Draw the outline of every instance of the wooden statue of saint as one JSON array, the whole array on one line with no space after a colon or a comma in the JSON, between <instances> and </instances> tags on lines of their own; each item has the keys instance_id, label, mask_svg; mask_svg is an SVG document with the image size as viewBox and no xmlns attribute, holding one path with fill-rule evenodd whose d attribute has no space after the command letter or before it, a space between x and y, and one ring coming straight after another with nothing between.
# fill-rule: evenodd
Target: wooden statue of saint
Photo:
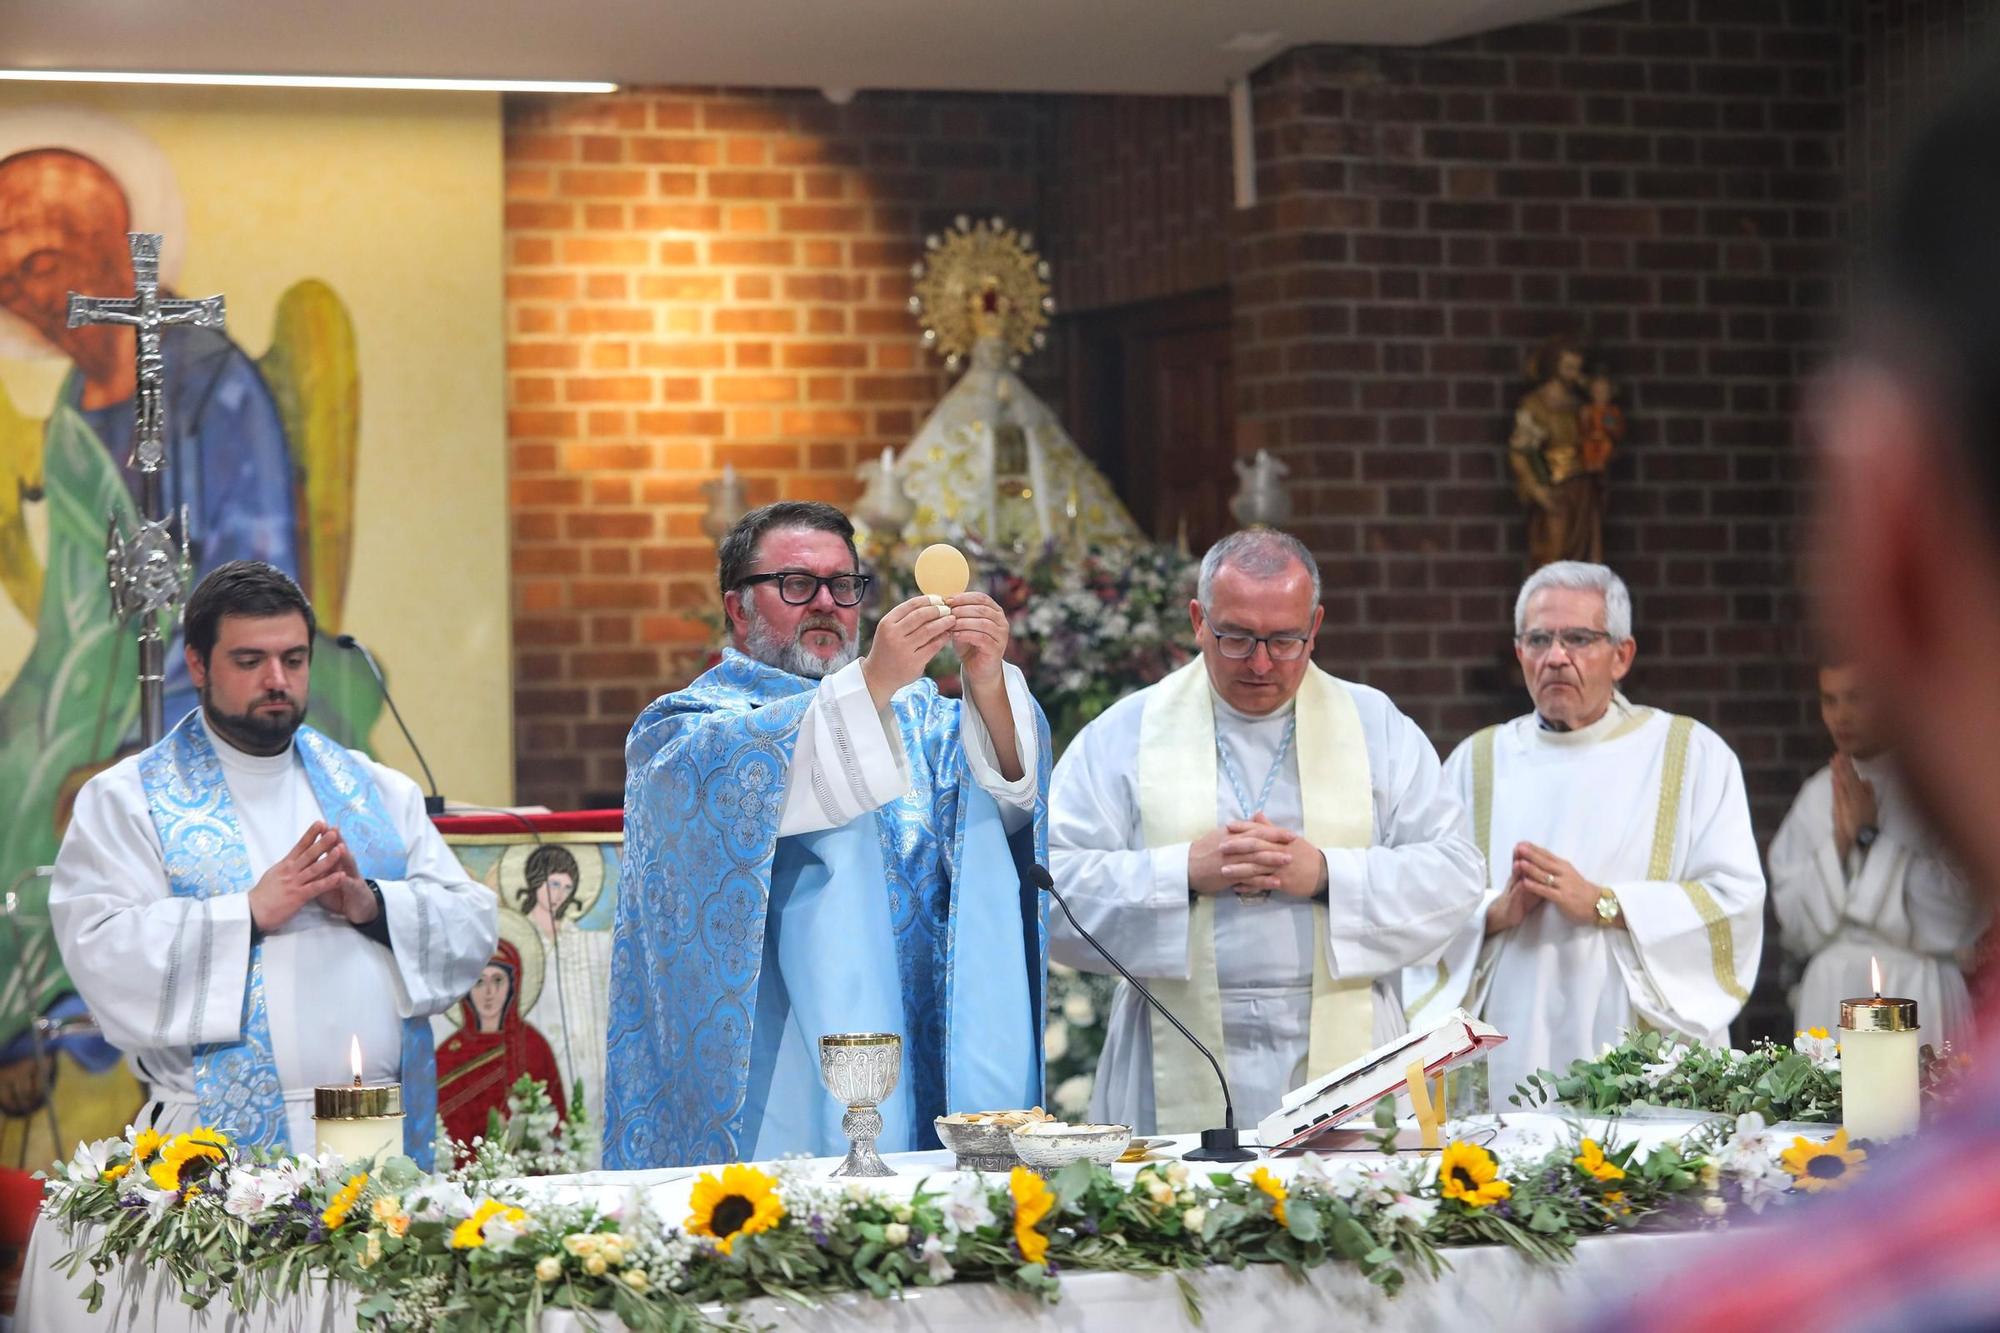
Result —
<instances>
[{"instance_id":1,"label":"wooden statue of saint","mask_svg":"<svg viewBox=\"0 0 2000 1333\"><path fill-rule=\"evenodd\" d=\"M1572 338L1559 336L1547 339L1526 367L1535 385L1519 400L1508 442L1508 462L1519 496L1528 509L1528 562L1530 570L1558 560L1602 561L1607 466L1616 443L1624 435L1624 416L1612 400L1616 389L1602 372L1586 380L1584 351Z\"/></svg>"}]
</instances>

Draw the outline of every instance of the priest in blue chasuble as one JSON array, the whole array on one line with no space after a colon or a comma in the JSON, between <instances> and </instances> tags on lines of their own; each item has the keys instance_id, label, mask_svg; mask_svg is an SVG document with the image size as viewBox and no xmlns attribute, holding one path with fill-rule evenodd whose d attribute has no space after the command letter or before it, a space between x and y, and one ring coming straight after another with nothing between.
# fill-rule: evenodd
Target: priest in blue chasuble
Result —
<instances>
[{"instance_id":1,"label":"priest in blue chasuble","mask_svg":"<svg viewBox=\"0 0 2000 1333\"><path fill-rule=\"evenodd\" d=\"M426 814L415 782L305 725L314 638L313 610L292 578L266 562L233 560L207 575L186 603L184 657L200 701L157 744L91 778L81 789L56 864L49 902L57 945L90 1011L150 1091L138 1120L168 1135L202 1126L225 1130L241 1145L313 1152L313 1088L350 1079L350 1043L358 1041L367 1081L401 1080L405 1114L404 1152L428 1167L436 1128L436 1072L429 1017L458 1003L493 952L498 904L492 892L468 878Z\"/></svg>"},{"instance_id":2,"label":"priest in blue chasuble","mask_svg":"<svg viewBox=\"0 0 2000 1333\"><path fill-rule=\"evenodd\" d=\"M882 1111L885 1152L936 1145L932 1118L944 1112L1029 1106L1040 1100L1045 929L1038 899L1022 872L1044 853L1048 729L1018 670L1004 661L1009 625L999 606L982 593L913 598L886 612L861 656L858 619L866 587L847 517L824 503L780 502L747 513L721 543L719 579L731 637L720 664L643 711L627 739L626 844L612 964L604 1166L625 1169L844 1152L843 1109L820 1085L817 1039L835 1032L895 1032L903 1039L902 1077ZM948 644L962 662L963 701L942 696L923 672Z\"/></svg>"}]
</instances>

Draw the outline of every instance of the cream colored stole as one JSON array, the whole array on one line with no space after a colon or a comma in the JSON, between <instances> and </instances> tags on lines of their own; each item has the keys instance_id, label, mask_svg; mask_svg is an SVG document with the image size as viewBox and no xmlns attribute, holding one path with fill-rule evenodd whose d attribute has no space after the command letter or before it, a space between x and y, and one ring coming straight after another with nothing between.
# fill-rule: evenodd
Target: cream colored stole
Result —
<instances>
[{"instance_id":1,"label":"cream colored stole","mask_svg":"<svg viewBox=\"0 0 2000 1333\"><path fill-rule=\"evenodd\" d=\"M1137 759L1143 839L1149 848L1189 843L1215 829L1218 806L1216 730L1211 690L1204 662L1199 657L1152 688L1142 718ZM1374 843L1370 765L1359 715L1350 695L1334 678L1310 664L1296 699L1298 722L1295 738L1305 837L1320 848L1364 848ZM1326 904L1313 903L1315 954L1307 1075L1317 1078L1373 1048L1372 978L1335 979L1330 966ZM1156 1012L1151 1014L1156 1121L1160 1133L1192 1132L1222 1124L1222 1094L1204 1058ZM1214 934L1215 900L1204 894L1191 903L1187 979L1151 981L1153 992L1226 1063Z\"/></svg>"}]
</instances>

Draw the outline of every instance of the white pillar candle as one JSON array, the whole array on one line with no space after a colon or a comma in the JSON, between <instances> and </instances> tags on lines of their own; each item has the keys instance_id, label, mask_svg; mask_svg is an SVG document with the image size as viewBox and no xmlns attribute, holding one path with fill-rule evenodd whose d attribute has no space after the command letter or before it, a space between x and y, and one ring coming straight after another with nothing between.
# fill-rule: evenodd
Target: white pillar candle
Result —
<instances>
[{"instance_id":1,"label":"white pillar candle","mask_svg":"<svg viewBox=\"0 0 2000 1333\"><path fill-rule=\"evenodd\" d=\"M1920 1031L1916 1004L1912 999L1881 997L1879 965L1870 963L1876 992L1874 997L1844 1000L1841 1005L1840 1038L1843 1122L1851 1139L1894 1140L1917 1132L1920 1115Z\"/></svg>"}]
</instances>

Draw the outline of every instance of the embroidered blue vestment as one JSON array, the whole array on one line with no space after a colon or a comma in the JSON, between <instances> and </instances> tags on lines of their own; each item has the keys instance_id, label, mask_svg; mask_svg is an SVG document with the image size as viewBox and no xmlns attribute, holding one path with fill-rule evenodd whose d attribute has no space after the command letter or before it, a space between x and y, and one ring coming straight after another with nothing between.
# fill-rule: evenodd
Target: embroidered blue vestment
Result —
<instances>
[{"instance_id":1,"label":"embroidered blue vestment","mask_svg":"<svg viewBox=\"0 0 2000 1333\"><path fill-rule=\"evenodd\" d=\"M949 1110L1002 1109L1039 1103L1046 932L1038 893L1022 881L1026 865L1045 858L1049 738L1037 708L1040 762L1033 825L1007 836L996 801L971 778L961 743L962 707L925 680L899 691L891 706L912 776L907 794L836 829L780 839L777 832L799 728L818 684L728 650L719 666L643 711L628 738L624 857L612 962L604 1162L614 1170L844 1152L841 1111L817 1080L817 1037L833 1031L894 1031L903 1037L904 1063L897 1091L882 1107L884 1152L937 1146L932 1118Z\"/></svg>"}]
</instances>

